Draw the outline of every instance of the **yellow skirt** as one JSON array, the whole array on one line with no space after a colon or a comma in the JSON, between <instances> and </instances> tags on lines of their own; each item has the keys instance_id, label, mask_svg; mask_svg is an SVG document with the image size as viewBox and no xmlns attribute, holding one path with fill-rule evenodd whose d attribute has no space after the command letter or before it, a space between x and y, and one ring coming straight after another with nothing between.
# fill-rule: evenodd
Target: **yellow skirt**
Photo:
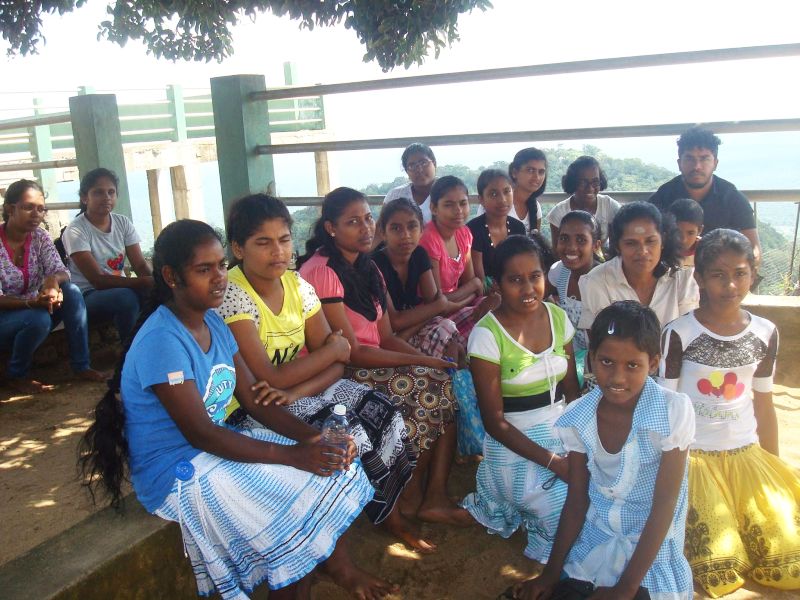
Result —
<instances>
[{"instance_id":1,"label":"yellow skirt","mask_svg":"<svg viewBox=\"0 0 800 600\"><path fill-rule=\"evenodd\" d=\"M784 590L800 589L800 477L790 466L755 443L738 449L726 451L691 451L689 461L689 507L686 526L685 552L695 579L713 599L732 592L743 585L746 575L763 585Z\"/></svg>"}]
</instances>

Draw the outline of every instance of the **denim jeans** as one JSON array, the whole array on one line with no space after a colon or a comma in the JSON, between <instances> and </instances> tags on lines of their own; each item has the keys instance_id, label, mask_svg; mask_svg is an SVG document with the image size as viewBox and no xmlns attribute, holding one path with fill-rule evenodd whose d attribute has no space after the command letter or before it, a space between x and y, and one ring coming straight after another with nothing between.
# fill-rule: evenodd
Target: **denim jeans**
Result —
<instances>
[{"instance_id":1,"label":"denim jeans","mask_svg":"<svg viewBox=\"0 0 800 600\"><path fill-rule=\"evenodd\" d=\"M140 310L140 298L135 290L127 288L113 288L104 290L89 290L83 293L89 321L93 323L113 320L123 346L135 326Z\"/></svg>"},{"instance_id":2,"label":"denim jeans","mask_svg":"<svg viewBox=\"0 0 800 600\"><path fill-rule=\"evenodd\" d=\"M62 306L51 315L43 308L12 310L0 310L0 348L12 350L6 373L10 377L24 377L29 371L35 350L44 342L50 332L59 322L63 321L67 338L69 353L69 362L72 369L76 373L84 371L89 368L88 328L86 310L82 294L76 285L68 282L61 285L63 296Z\"/></svg>"}]
</instances>

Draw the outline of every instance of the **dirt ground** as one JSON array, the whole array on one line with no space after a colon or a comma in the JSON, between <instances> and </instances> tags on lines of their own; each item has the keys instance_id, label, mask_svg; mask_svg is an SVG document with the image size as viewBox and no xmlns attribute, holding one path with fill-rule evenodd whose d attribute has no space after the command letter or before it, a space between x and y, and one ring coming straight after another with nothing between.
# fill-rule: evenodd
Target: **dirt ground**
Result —
<instances>
[{"instance_id":1,"label":"dirt ground","mask_svg":"<svg viewBox=\"0 0 800 600\"><path fill-rule=\"evenodd\" d=\"M0 520L1 526L0 565L20 555L90 515L96 509L76 481L75 461L77 440L88 425L91 410L103 391L103 385L70 381L66 374L52 371L41 375L59 382L56 391L31 397L18 397L0 385ZM537 564L522 557L525 537L519 533L508 540L488 535L478 528L462 529L425 525L423 529L440 547L436 554L423 556L413 553L370 524L362 516L352 530L351 548L358 564L401 586L401 591L390 599L493 599L512 583L536 574L539 569ZM800 424L800 389L779 386L775 400L781 431L781 455L796 467L800 467L800 446L794 440ZM762 598L785 600L798 597L796 593L776 593L750 582L747 587L727 597L731 600ZM451 493L462 495L474 488L474 465L454 467ZM336 600L347 598L347 594L323 579L314 585L314 598Z\"/></svg>"}]
</instances>

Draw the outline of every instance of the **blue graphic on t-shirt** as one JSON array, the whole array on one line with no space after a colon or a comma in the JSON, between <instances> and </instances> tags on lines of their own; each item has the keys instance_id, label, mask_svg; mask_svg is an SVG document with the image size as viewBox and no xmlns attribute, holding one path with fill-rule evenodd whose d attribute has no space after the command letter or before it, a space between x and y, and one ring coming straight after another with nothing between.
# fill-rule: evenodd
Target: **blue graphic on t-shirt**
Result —
<instances>
[{"instance_id":1,"label":"blue graphic on t-shirt","mask_svg":"<svg viewBox=\"0 0 800 600\"><path fill-rule=\"evenodd\" d=\"M217 364L212 367L203 398L205 408L209 416L214 423L219 424L224 420L226 413L226 408L232 400L236 381L234 368L226 364Z\"/></svg>"}]
</instances>

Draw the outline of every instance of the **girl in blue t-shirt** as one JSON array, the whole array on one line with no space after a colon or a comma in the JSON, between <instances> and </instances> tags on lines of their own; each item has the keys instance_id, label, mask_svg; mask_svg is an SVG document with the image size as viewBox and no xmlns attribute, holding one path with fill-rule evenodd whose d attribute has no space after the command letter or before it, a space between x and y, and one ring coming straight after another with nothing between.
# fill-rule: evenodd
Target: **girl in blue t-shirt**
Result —
<instances>
[{"instance_id":1,"label":"girl in blue t-shirt","mask_svg":"<svg viewBox=\"0 0 800 600\"><path fill-rule=\"evenodd\" d=\"M129 474L138 499L151 514L179 523L201 596L217 591L224 599L241 597L266 580L273 598L305 597L309 584L307 576L322 561L335 579L356 594L385 594L391 586L355 568L341 542L334 550L338 539L374 494L360 463L353 464L354 445L345 450L320 443L320 432L287 412L280 404L284 393L254 379L241 357L232 334L212 309L221 305L227 285L227 265L220 240L211 227L198 221L182 220L165 227L154 244L154 292L140 319L140 324L105 395L96 408L95 420L82 441L81 467L90 491L99 488L110 496L112 506L122 502L121 483ZM224 416L234 394L249 416L234 426L225 422ZM254 418L270 428L255 426Z\"/></svg>"}]
</instances>

